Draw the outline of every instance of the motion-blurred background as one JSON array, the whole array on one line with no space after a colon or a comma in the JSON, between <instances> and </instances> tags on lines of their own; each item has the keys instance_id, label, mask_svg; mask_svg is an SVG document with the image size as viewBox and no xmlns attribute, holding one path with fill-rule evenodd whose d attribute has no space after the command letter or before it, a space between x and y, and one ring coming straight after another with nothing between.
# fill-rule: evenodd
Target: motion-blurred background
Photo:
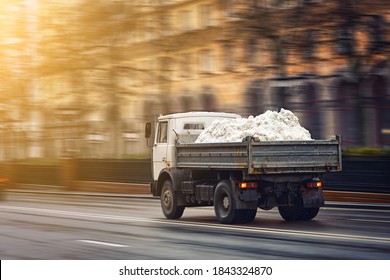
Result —
<instances>
[{"instance_id":1,"label":"motion-blurred background","mask_svg":"<svg viewBox=\"0 0 390 280\"><path fill-rule=\"evenodd\" d=\"M267 110L291 109L299 118L301 125L308 129L314 139L324 139L336 134L343 135L343 149L364 149L380 153L389 148L390 132L390 84L389 43L390 1L379 0L122 0L0 0L0 78L0 161L8 161L36 158L54 159L63 157L84 158L110 158L147 157L148 152L143 135L144 122L154 119L154 115L195 110L223 111L238 113L244 116L261 114Z\"/></svg>"}]
</instances>

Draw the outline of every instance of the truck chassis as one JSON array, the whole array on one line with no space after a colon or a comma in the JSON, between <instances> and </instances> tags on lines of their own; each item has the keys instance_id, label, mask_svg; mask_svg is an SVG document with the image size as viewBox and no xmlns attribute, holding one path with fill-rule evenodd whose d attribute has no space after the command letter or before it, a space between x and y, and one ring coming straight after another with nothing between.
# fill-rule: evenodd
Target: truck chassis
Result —
<instances>
[{"instance_id":1,"label":"truck chassis","mask_svg":"<svg viewBox=\"0 0 390 280\"><path fill-rule=\"evenodd\" d=\"M181 217L186 207L207 206L214 206L216 217L220 223L248 223L253 221L257 212L257 208L268 210L277 207L282 218L287 221L302 220L309 220L315 218L324 202L321 179L324 173L340 171L342 167L340 137L330 140L293 141L274 141L260 142L256 139L249 137L240 143L184 144L176 143L176 162L175 167L161 170L158 180L151 183L151 191L154 196L160 197L163 213L169 219L177 219Z\"/></svg>"}]
</instances>

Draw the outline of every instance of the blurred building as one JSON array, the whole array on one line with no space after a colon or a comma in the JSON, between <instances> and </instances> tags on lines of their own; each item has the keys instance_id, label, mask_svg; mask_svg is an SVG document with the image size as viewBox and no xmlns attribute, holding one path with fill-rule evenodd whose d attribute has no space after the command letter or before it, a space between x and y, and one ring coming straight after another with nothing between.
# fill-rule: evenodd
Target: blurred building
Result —
<instances>
[{"instance_id":1,"label":"blurred building","mask_svg":"<svg viewBox=\"0 0 390 280\"><path fill-rule=\"evenodd\" d=\"M213 0L179 1L161 1L138 1L149 5L143 6L142 17L144 21L134 32L129 45L128 63L146 71L153 79L133 78L139 81L147 81L141 87L146 96L145 113L163 113L194 110L218 110L235 112L244 115L257 115L269 109L276 110L283 108L290 109L299 116L302 125L309 129L314 139L324 139L336 134L343 135L344 147L369 146L389 146L389 97L388 32L389 6L377 1L317 1Z\"/></svg>"},{"instance_id":2,"label":"blurred building","mask_svg":"<svg viewBox=\"0 0 390 280\"><path fill-rule=\"evenodd\" d=\"M365 146L388 147L390 138L389 39L390 3L377 0L366 1L280 0L82 0L62 1L36 0L37 5L29 7L30 11L39 8L39 39L37 51L39 62L27 83L33 99L27 100L29 114L16 118L19 123L27 124L18 140L27 151L24 156L55 157L59 156L100 157L140 154L147 152L143 133L144 123L161 114L198 110L235 112L244 116L260 114L267 110L290 109L299 117L301 124L310 131L315 139L328 138L336 134L342 135L345 148Z\"/></svg>"},{"instance_id":3,"label":"blurred building","mask_svg":"<svg viewBox=\"0 0 390 280\"><path fill-rule=\"evenodd\" d=\"M41 135L41 127L42 123L41 112L39 105L39 78L31 70L38 66L37 56L38 58L38 39L35 35L38 29L38 4L37 0L25 1L17 1L5 0L0 2L0 19L2 23L0 29L0 57L1 61L0 72L1 76L0 91L0 159L9 159L40 156L42 154Z\"/></svg>"}]
</instances>

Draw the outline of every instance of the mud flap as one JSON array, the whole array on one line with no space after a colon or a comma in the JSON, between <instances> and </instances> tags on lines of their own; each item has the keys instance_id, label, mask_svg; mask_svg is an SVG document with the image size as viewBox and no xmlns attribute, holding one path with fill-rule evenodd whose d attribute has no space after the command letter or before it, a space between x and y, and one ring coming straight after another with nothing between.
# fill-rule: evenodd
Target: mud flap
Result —
<instances>
[{"instance_id":1,"label":"mud flap","mask_svg":"<svg viewBox=\"0 0 390 280\"><path fill-rule=\"evenodd\" d=\"M237 209L257 209L258 205L258 197L257 190L255 189L247 189L233 195L234 198L236 202L236 205Z\"/></svg>"},{"instance_id":2,"label":"mud flap","mask_svg":"<svg viewBox=\"0 0 390 280\"><path fill-rule=\"evenodd\" d=\"M309 189L304 193L302 194L303 206L305 208L321 207L324 206L324 197L323 195L322 188L312 188L314 189Z\"/></svg>"}]
</instances>

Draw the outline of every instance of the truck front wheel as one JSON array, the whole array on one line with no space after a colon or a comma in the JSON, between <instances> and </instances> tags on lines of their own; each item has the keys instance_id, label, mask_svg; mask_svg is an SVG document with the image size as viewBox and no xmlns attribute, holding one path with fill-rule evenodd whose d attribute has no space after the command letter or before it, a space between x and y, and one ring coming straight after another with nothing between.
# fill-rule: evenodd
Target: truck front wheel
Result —
<instances>
[{"instance_id":1,"label":"truck front wheel","mask_svg":"<svg viewBox=\"0 0 390 280\"><path fill-rule=\"evenodd\" d=\"M176 195L173 189L172 183L169 179L163 183L161 194L161 204L162 210L166 218L171 219L179 219L183 214L185 207L183 206L177 206L177 202Z\"/></svg>"}]
</instances>

